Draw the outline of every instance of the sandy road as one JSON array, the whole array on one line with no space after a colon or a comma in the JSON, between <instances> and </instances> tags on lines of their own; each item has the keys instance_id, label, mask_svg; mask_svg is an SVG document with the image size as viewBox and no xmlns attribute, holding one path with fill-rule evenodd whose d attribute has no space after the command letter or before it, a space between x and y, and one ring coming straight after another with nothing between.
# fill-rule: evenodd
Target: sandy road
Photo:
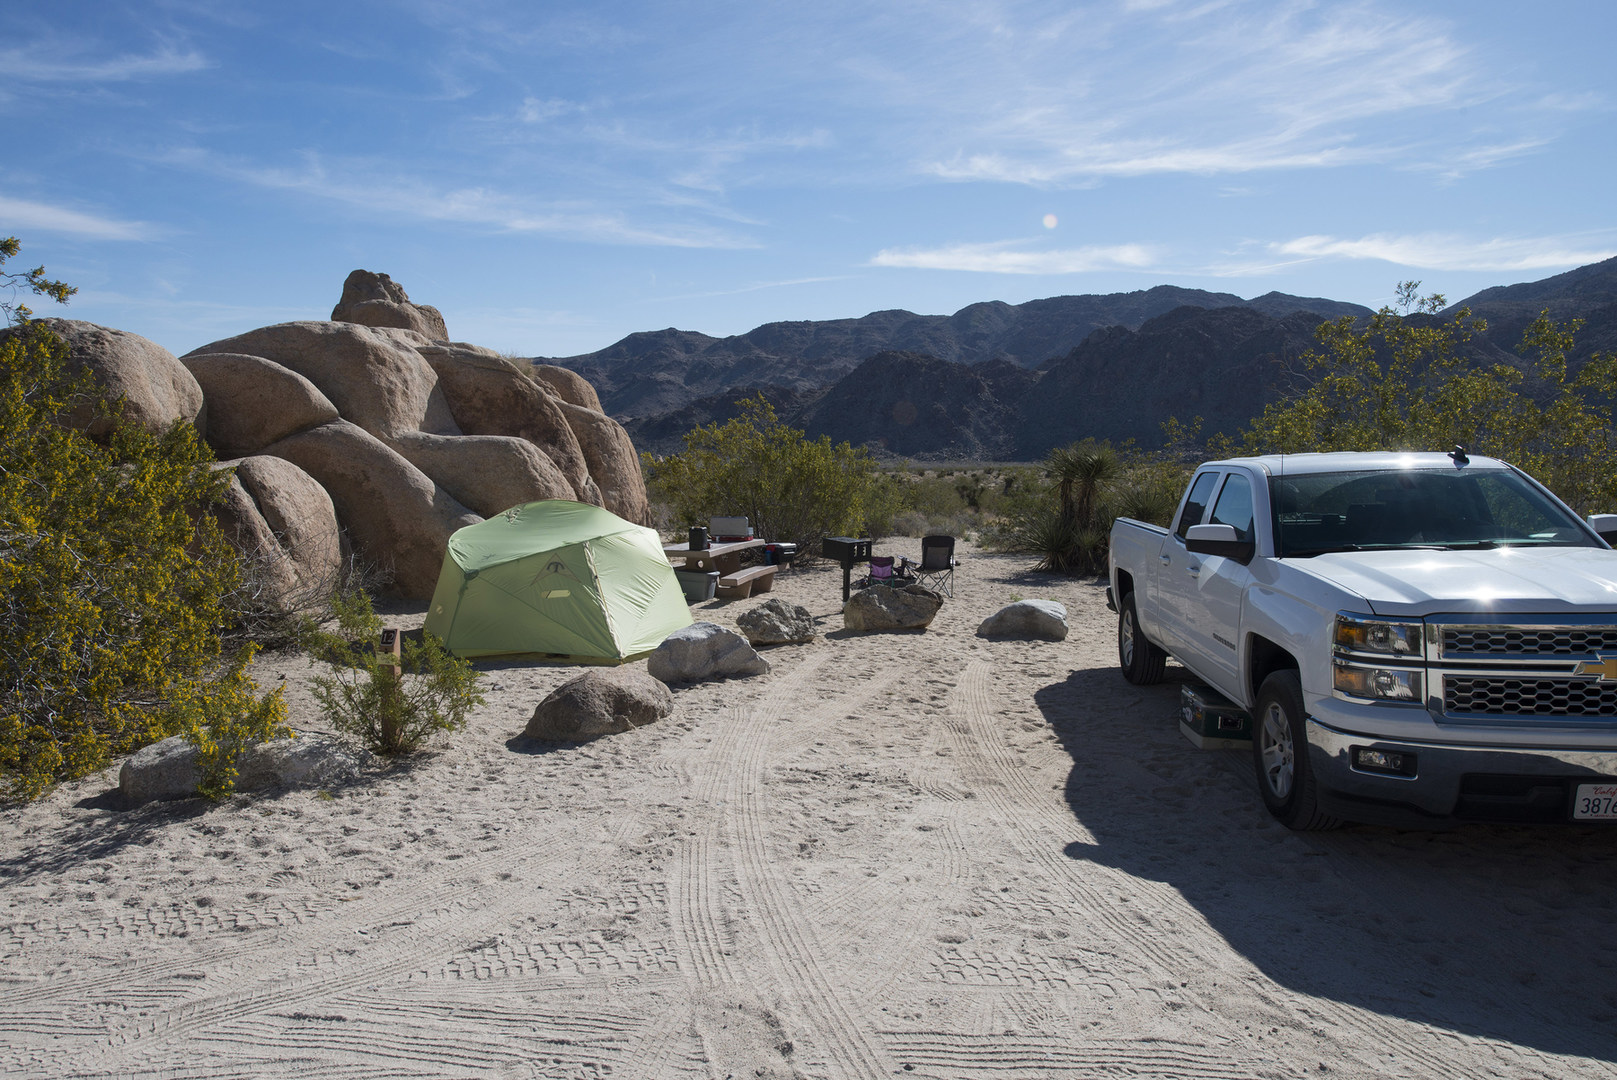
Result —
<instances>
[{"instance_id":1,"label":"sandy road","mask_svg":"<svg viewBox=\"0 0 1617 1080\"><path fill-rule=\"evenodd\" d=\"M1471 828L1429 835L1363 827L1305 837L1284 831L1262 813L1242 755L1194 750L1175 731L1176 685L1134 689L1115 672L1112 620L1095 585L1025 573L1025 560L973 555L957 577L957 594L926 634L854 635L841 631L839 572L784 574L776 592L823 617L820 641L769 651L770 676L680 689L670 721L584 746L533 745L516 738L535 704L574 669L489 664L490 702L446 749L342 789L117 809L104 773L0 818L0 1072L25 1076L984 1077L1617 1077L1617 830ZM981 641L975 625L1016 595L1062 600L1075 628L1064 643ZM286 676L297 723L318 728L302 660L280 659L259 677ZM746 602L705 605L699 616L731 624Z\"/></svg>"}]
</instances>

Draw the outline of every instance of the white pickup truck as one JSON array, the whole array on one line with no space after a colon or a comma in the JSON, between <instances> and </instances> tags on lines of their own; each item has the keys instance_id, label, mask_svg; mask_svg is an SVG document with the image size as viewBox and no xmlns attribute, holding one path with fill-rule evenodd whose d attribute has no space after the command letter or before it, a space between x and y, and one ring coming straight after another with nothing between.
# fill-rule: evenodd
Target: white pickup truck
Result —
<instances>
[{"instance_id":1,"label":"white pickup truck","mask_svg":"<svg viewBox=\"0 0 1617 1080\"><path fill-rule=\"evenodd\" d=\"M1126 679L1142 685L1163 679L1167 654L1252 717L1252 755L1261 794L1272 815L1294 830L1330 828L1345 820L1405 825L1469 820L1617 822L1617 555L1602 537L1617 535L1617 515L1581 519L1543 486L1512 466L1457 450L1451 454L1334 453L1255 457L1210 462L1194 473L1170 530L1124 517L1112 527L1108 599L1118 613L1119 659Z\"/></svg>"}]
</instances>

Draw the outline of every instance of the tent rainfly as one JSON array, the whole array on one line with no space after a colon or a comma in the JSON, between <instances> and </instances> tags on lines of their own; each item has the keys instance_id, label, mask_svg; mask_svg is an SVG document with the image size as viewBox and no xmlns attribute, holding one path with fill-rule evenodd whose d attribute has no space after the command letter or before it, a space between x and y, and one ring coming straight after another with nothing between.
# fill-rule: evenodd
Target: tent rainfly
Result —
<instances>
[{"instance_id":1,"label":"tent rainfly","mask_svg":"<svg viewBox=\"0 0 1617 1080\"><path fill-rule=\"evenodd\" d=\"M459 657L507 654L542 654L618 662L651 651L673 631L692 623L686 601L655 530L628 522L600 507L570 501L549 500L525 504L453 533L423 628Z\"/></svg>"}]
</instances>

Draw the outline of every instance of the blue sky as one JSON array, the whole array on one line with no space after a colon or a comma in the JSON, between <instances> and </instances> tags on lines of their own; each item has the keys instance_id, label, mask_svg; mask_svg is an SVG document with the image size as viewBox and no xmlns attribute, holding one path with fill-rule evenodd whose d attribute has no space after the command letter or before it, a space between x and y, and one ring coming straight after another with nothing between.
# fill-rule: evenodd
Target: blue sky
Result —
<instances>
[{"instance_id":1,"label":"blue sky","mask_svg":"<svg viewBox=\"0 0 1617 1080\"><path fill-rule=\"evenodd\" d=\"M841 318L893 307L940 315L974 302L1183 285L1252 296L1274 290L1381 305L1410 277L1456 300L1488 285L1529 281L1617 254L1613 204L1616 8L1609 0L1325 3L1200 0L744 3L294 2L9 3L0 15L0 233L23 240L20 260L81 287L63 314L141 333L177 352L270 322L327 317L350 269L382 270L444 314L452 337L523 355L569 355L601 348L631 332L673 326L723 336L774 320Z\"/></svg>"}]
</instances>

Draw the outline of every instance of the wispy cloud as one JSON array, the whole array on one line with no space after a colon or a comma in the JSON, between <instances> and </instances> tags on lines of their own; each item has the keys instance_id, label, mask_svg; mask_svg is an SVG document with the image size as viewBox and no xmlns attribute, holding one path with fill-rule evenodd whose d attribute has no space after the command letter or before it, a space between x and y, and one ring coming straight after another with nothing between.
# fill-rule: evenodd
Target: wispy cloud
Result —
<instances>
[{"instance_id":1,"label":"wispy cloud","mask_svg":"<svg viewBox=\"0 0 1617 1080\"><path fill-rule=\"evenodd\" d=\"M1109 16L1100 13L1053 42L1026 33L1003 49L982 48L971 78L954 90L928 81L921 88L940 114L925 130L927 141L951 148L943 155L920 150L916 167L937 178L1066 186L1090 179L1180 173L1209 175L1376 164L1430 164L1450 172L1486 168L1542 144L1545 138L1502 138L1496 125L1485 136L1466 121L1466 110L1509 95L1514 89L1460 43L1448 23L1363 3L1345 7L1296 2L1258 5L1137 0ZM892 77L912 83L928 77L900 71Z\"/></svg>"},{"instance_id":2,"label":"wispy cloud","mask_svg":"<svg viewBox=\"0 0 1617 1080\"><path fill-rule=\"evenodd\" d=\"M869 265L879 267L948 270L1006 274L1069 274L1108 270L1145 270L1154 267L1158 257L1155 248L1140 244L1100 245L1058 250L1031 250L1012 242L963 244L932 248L884 249L870 259Z\"/></svg>"},{"instance_id":3,"label":"wispy cloud","mask_svg":"<svg viewBox=\"0 0 1617 1080\"><path fill-rule=\"evenodd\" d=\"M136 221L122 221L79 210L0 195L0 232L8 233L30 231L63 233L95 240L144 240L154 236L155 230L147 223Z\"/></svg>"},{"instance_id":4,"label":"wispy cloud","mask_svg":"<svg viewBox=\"0 0 1617 1080\"><path fill-rule=\"evenodd\" d=\"M1096 143L1069 150L1055 150L1042 158L995 153L930 163L925 170L941 178L953 180L986 180L1038 185L1065 183L1088 177L1136 177L1157 174L1185 173L1209 175L1280 169L1317 168L1363 164L1386 160L1392 152L1387 148L1322 147L1306 150L1287 145L1284 139L1266 138L1219 146L1175 146L1165 142L1156 144Z\"/></svg>"},{"instance_id":5,"label":"wispy cloud","mask_svg":"<svg viewBox=\"0 0 1617 1080\"><path fill-rule=\"evenodd\" d=\"M355 207L370 213L418 221L452 222L520 233L538 233L587 242L695 248L748 248L756 244L728 230L701 224L640 224L624 211L603 207L581 200L543 202L525 199L487 186L455 187L410 178L405 167L343 160L331 162L309 153L300 168L274 167L225 159L194 148L165 154L161 160L260 188L289 192Z\"/></svg>"},{"instance_id":6,"label":"wispy cloud","mask_svg":"<svg viewBox=\"0 0 1617 1080\"><path fill-rule=\"evenodd\" d=\"M1329 259L1378 260L1404 266L1449 271L1529 271L1572 267L1605 260L1617 254L1617 244L1590 244L1586 238L1566 237L1498 238L1479 240L1444 234L1375 234L1353 239L1319 235L1306 236L1271 245L1276 254L1311 260Z\"/></svg>"},{"instance_id":7,"label":"wispy cloud","mask_svg":"<svg viewBox=\"0 0 1617 1080\"><path fill-rule=\"evenodd\" d=\"M213 66L199 52L165 49L146 54L122 54L106 58L82 59L52 55L52 50L40 44L25 50L16 48L0 51L0 67L12 81L92 83L117 82L190 73Z\"/></svg>"}]
</instances>

